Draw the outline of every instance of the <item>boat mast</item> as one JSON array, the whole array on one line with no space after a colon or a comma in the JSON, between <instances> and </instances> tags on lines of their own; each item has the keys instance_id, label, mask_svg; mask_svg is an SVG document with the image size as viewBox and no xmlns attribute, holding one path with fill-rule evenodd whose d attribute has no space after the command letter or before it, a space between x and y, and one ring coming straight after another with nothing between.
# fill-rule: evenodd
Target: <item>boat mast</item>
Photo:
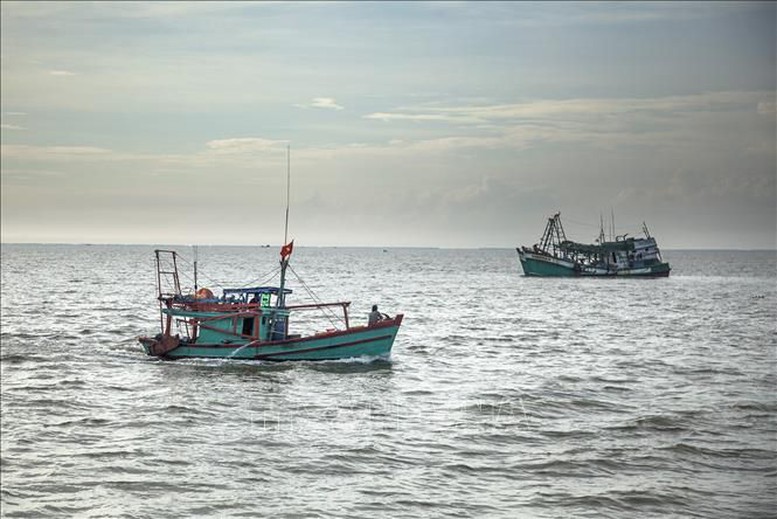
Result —
<instances>
[{"instance_id":1,"label":"boat mast","mask_svg":"<svg viewBox=\"0 0 777 519\"><path fill-rule=\"evenodd\" d=\"M198 246L193 244L194 268L194 293L196 294L198 290Z\"/></svg>"},{"instance_id":2,"label":"boat mast","mask_svg":"<svg viewBox=\"0 0 777 519\"><path fill-rule=\"evenodd\" d=\"M605 241L605 236L603 224L603 216L600 212L600 231L599 236L597 241L602 245Z\"/></svg>"},{"instance_id":3,"label":"boat mast","mask_svg":"<svg viewBox=\"0 0 777 519\"><path fill-rule=\"evenodd\" d=\"M290 144L287 144L287 189L285 219L284 246L288 241L288 227L289 217L290 195Z\"/></svg>"},{"instance_id":4,"label":"boat mast","mask_svg":"<svg viewBox=\"0 0 777 519\"><path fill-rule=\"evenodd\" d=\"M615 241L616 234L615 227L615 223L614 210L611 206L611 226L610 237L610 241Z\"/></svg>"},{"instance_id":5,"label":"boat mast","mask_svg":"<svg viewBox=\"0 0 777 519\"><path fill-rule=\"evenodd\" d=\"M566 236L560 220L560 212L549 218L548 219L545 230L538 246L543 251L556 256L561 249L561 244L566 241Z\"/></svg>"},{"instance_id":6,"label":"boat mast","mask_svg":"<svg viewBox=\"0 0 777 519\"><path fill-rule=\"evenodd\" d=\"M288 242L288 225L289 217L290 195L290 145L287 144L287 183L285 219L285 226L283 246L284 248ZM281 256L281 268L279 292L277 296L277 307L283 307L285 298L284 293L285 277L288 264L289 256Z\"/></svg>"}]
</instances>

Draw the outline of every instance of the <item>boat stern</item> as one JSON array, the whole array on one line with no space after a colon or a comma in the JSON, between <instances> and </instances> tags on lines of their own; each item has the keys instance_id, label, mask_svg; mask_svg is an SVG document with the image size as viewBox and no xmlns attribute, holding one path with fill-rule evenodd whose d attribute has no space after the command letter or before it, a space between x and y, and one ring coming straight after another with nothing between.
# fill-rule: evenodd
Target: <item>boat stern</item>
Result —
<instances>
[{"instance_id":1,"label":"boat stern","mask_svg":"<svg viewBox=\"0 0 777 519\"><path fill-rule=\"evenodd\" d=\"M178 347L180 344L180 340L178 337L164 336L160 334L154 337L139 337L138 339L144 350L147 355L161 357Z\"/></svg>"}]
</instances>

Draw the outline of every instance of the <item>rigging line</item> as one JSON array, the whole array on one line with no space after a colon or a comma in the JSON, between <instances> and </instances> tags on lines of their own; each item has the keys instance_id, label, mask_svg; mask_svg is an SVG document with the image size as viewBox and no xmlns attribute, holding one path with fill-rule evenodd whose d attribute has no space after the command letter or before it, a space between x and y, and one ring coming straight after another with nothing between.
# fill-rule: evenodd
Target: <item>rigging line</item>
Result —
<instances>
[{"instance_id":1,"label":"rigging line","mask_svg":"<svg viewBox=\"0 0 777 519\"><path fill-rule=\"evenodd\" d=\"M319 304L324 304L323 300L317 296L292 268L292 272L303 287L306 291L313 301ZM327 307L322 307L329 311L333 315L336 317L336 314Z\"/></svg>"},{"instance_id":2,"label":"rigging line","mask_svg":"<svg viewBox=\"0 0 777 519\"><path fill-rule=\"evenodd\" d=\"M225 289L225 284L218 281L209 276L198 269L198 275L204 277L208 280L210 285L221 289ZM189 281L193 281L193 277L187 274L185 270L178 273ZM191 267L193 267L193 264L178 254L179 259L181 259L182 263ZM235 285L235 283L227 283L230 285Z\"/></svg>"},{"instance_id":3,"label":"rigging line","mask_svg":"<svg viewBox=\"0 0 777 519\"><path fill-rule=\"evenodd\" d=\"M331 308L324 306L319 306L318 308L320 312L325 316L334 327L338 327L338 323L344 325L345 323L343 318L339 317ZM317 303L323 305L323 301L316 297L314 293L310 290L308 286L306 285L300 279L300 282L305 289L309 296Z\"/></svg>"},{"instance_id":4,"label":"rigging line","mask_svg":"<svg viewBox=\"0 0 777 519\"><path fill-rule=\"evenodd\" d=\"M240 288L247 288L258 283L263 285L271 280L278 275L280 271L280 267L274 267L263 275L253 279L241 285L237 282L233 283L230 283L230 286L236 286Z\"/></svg>"},{"instance_id":5,"label":"rigging line","mask_svg":"<svg viewBox=\"0 0 777 519\"><path fill-rule=\"evenodd\" d=\"M598 224L594 224L583 222L577 221L568 217L564 216L564 218L565 222L569 222L575 224L584 226L598 229L599 225Z\"/></svg>"},{"instance_id":6,"label":"rigging line","mask_svg":"<svg viewBox=\"0 0 777 519\"><path fill-rule=\"evenodd\" d=\"M280 267L275 267L269 271L265 274L253 280L246 282L243 286L243 288L248 287L254 284L259 283L263 285L278 276L280 271Z\"/></svg>"},{"instance_id":7,"label":"rigging line","mask_svg":"<svg viewBox=\"0 0 777 519\"><path fill-rule=\"evenodd\" d=\"M336 327L337 325L336 321L344 325L345 323L344 319L340 317L329 307L319 307L319 309L329 320L332 325ZM309 295L316 303L320 304L324 304L323 300L320 299L308 286L301 278L296 272L290 264L289 267L296 278L300 283ZM326 315L327 311L330 315L328 316Z\"/></svg>"},{"instance_id":8,"label":"rigging line","mask_svg":"<svg viewBox=\"0 0 777 519\"><path fill-rule=\"evenodd\" d=\"M219 288L224 288L224 286L206 274L198 272L198 276L202 275L213 285ZM193 263L189 262L186 258L179 254L177 254L178 258L184 263L189 266L193 268ZM189 276L184 272L178 274L182 274L190 280L193 280L193 278Z\"/></svg>"},{"instance_id":9,"label":"rigging line","mask_svg":"<svg viewBox=\"0 0 777 519\"><path fill-rule=\"evenodd\" d=\"M262 276L254 280L244 284L243 288L247 287L256 282L264 280L268 281L277 276L280 270L280 267L274 267ZM225 285L215 280L206 274L198 271L198 275L203 276L209 281L211 285L223 289ZM193 268L193 264L184 257L177 253L179 259L185 264ZM193 281L193 278L184 271L178 272L188 281ZM235 285L238 283L228 283L231 285Z\"/></svg>"}]
</instances>

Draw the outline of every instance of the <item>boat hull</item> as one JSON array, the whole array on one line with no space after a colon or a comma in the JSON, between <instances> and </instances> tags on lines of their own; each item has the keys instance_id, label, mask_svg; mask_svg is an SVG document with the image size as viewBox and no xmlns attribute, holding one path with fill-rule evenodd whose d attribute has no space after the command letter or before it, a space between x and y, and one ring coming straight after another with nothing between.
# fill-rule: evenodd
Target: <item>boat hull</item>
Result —
<instances>
[{"instance_id":1,"label":"boat hull","mask_svg":"<svg viewBox=\"0 0 777 519\"><path fill-rule=\"evenodd\" d=\"M612 269L583 266L574 262L551 256L529 252L517 248L520 262L525 275L533 277L653 277L668 277L671 269L668 263L657 263L653 265L636 268L622 268Z\"/></svg>"},{"instance_id":2,"label":"boat hull","mask_svg":"<svg viewBox=\"0 0 777 519\"><path fill-rule=\"evenodd\" d=\"M548 277L572 277L578 275L574 263L565 261L560 259L524 253L519 250L519 258L523 271L526 276Z\"/></svg>"},{"instance_id":3,"label":"boat hull","mask_svg":"<svg viewBox=\"0 0 777 519\"><path fill-rule=\"evenodd\" d=\"M305 360L309 361L334 360L363 357L388 357L404 315L400 314L393 318L385 320L371 326L352 327L344 330L326 332L307 337L286 339L281 341L221 344L212 344L182 343L176 347L162 354L157 354L160 338L139 338L147 354L167 359L202 358L249 360L284 361Z\"/></svg>"}]
</instances>

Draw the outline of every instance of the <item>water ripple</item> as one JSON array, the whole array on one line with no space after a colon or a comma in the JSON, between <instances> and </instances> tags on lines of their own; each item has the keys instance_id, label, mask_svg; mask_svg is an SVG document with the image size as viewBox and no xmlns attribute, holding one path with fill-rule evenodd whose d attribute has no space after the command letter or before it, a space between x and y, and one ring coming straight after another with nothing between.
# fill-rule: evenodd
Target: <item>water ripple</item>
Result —
<instances>
[{"instance_id":1,"label":"water ripple","mask_svg":"<svg viewBox=\"0 0 777 519\"><path fill-rule=\"evenodd\" d=\"M2 513L4 517L378 517L772 517L777 489L776 412L777 262L773 253L666 252L675 269L672 278L636 283L631 280L540 280L522 277L514 251L306 249L295 251L295 269L327 300L353 300L351 319L365 318L372 303L406 315L391 359L317 363L194 360L169 362L144 357L134 338L157 329L151 247L137 246L2 246L2 329L0 333ZM200 262L213 279L234 280L259 265L277 262L276 250L202 246ZM736 254L739 268L731 274L731 254Z\"/></svg>"}]
</instances>

